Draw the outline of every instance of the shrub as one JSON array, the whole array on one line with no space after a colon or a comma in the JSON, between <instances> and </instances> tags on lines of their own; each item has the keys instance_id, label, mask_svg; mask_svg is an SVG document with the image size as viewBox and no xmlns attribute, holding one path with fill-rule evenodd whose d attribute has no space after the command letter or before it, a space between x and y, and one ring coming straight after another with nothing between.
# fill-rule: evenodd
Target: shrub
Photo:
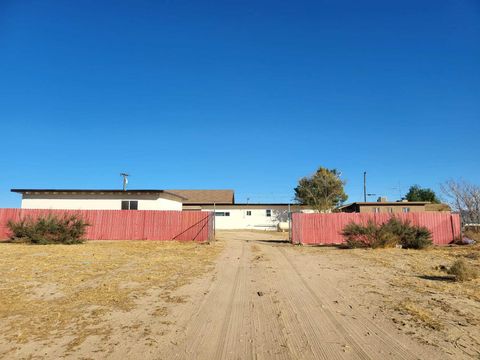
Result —
<instances>
[{"instance_id":1,"label":"shrub","mask_svg":"<svg viewBox=\"0 0 480 360\"><path fill-rule=\"evenodd\" d=\"M365 225L358 224L353 222L347 225L343 230L342 234L345 238L347 247L353 248L360 247L370 247L374 248L381 247L393 247L399 244L404 248L422 249L432 244L431 233L427 228L413 225L407 221L403 222L396 218L392 217L388 222L378 225L371 220Z\"/></svg>"},{"instance_id":2,"label":"shrub","mask_svg":"<svg viewBox=\"0 0 480 360\"><path fill-rule=\"evenodd\" d=\"M452 265L447 271L448 274L455 276L455 281L465 281L474 279L479 277L479 272L476 268L469 264L465 260L461 259L455 261Z\"/></svg>"},{"instance_id":3,"label":"shrub","mask_svg":"<svg viewBox=\"0 0 480 360\"><path fill-rule=\"evenodd\" d=\"M9 221L7 226L11 232L10 242L21 242L35 244L78 244L84 241L83 237L86 231L87 223L80 217L76 215L66 215L60 216L50 215L33 220L29 218L17 222Z\"/></svg>"},{"instance_id":4,"label":"shrub","mask_svg":"<svg viewBox=\"0 0 480 360\"><path fill-rule=\"evenodd\" d=\"M394 217L392 217L389 221L381 225L384 229L386 231L393 234L397 239L397 244L401 245L403 249L404 248L422 249L432 245L431 232L425 227L412 225L410 221L402 221Z\"/></svg>"},{"instance_id":5,"label":"shrub","mask_svg":"<svg viewBox=\"0 0 480 360\"><path fill-rule=\"evenodd\" d=\"M432 240L430 231L427 228L419 226L411 226L411 230L402 238L400 243L403 248L422 249L426 248L432 245Z\"/></svg>"},{"instance_id":6,"label":"shrub","mask_svg":"<svg viewBox=\"0 0 480 360\"><path fill-rule=\"evenodd\" d=\"M372 238L367 235L370 231L372 227L369 227L370 223L365 226L352 222L345 226L342 232L342 235L345 239L347 247L352 248L367 247L371 247Z\"/></svg>"},{"instance_id":7,"label":"shrub","mask_svg":"<svg viewBox=\"0 0 480 360\"><path fill-rule=\"evenodd\" d=\"M386 231L386 229L381 226L376 225L372 220L369 220L366 225L357 224L352 222L343 229L342 235L345 237L347 246L351 248L361 248L370 247L374 248L383 247L393 247L398 243L396 236L392 232Z\"/></svg>"}]
</instances>

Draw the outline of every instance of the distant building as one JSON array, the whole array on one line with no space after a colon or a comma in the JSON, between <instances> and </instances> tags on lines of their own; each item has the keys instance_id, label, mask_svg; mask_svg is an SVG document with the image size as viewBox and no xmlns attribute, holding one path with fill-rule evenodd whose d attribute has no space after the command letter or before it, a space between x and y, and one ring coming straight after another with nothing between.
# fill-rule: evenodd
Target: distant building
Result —
<instances>
[{"instance_id":1,"label":"distant building","mask_svg":"<svg viewBox=\"0 0 480 360\"><path fill-rule=\"evenodd\" d=\"M338 208L339 212L354 213L408 213L413 212L436 211L445 211L450 212L450 207L445 204L432 204L428 202L419 202L401 201L391 202L386 200L386 198L379 198L377 202L356 202L344 205Z\"/></svg>"}]
</instances>

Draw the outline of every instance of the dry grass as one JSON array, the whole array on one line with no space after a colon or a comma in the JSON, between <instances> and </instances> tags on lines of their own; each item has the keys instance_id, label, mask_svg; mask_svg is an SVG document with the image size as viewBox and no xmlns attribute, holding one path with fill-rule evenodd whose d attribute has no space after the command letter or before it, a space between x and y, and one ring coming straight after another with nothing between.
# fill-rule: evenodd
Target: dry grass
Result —
<instances>
[{"instance_id":1,"label":"dry grass","mask_svg":"<svg viewBox=\"0 0 480 360\"><path fill-rule=\"evenodd\" d=\"M404 315L410 316L414 322L418 322L422 325L436 330L442 330L443 326L436 318L434 314L427 308L422 307L417 303L407 298L403 300L396 305L395 309Z\"/></svg>"},{"instance_id":2,"label":"dry grass","mask_svg":"<svg viewBox=\"0 0 480 360\"><path fill-rule=\"evenodd\" d=\"M421 251L415 250L385 249L369 251L358 251L352 252L355 256L375 262L392 270L396 275L393 280L397 286L406 286L411 287L421 292L429 291L433 291L454 296L461 296L476 301L480 301L480 283L479 279L463 283L457 283L453 282L454 278L446 274L446 270L457 260L462 260L475 271L480 271L480 245L470 246L434 247L430 249Z\"/></svg>"},{"instance_id":3,"label":"dry grass","mask_svg":"<svg viewBox=\"0 0 480 360\"><path fill-rule=\"evenodd\" d=\"M3 338L14 343L25 343L29 341L43 341L68 336L72 337L70 348L80 344L90 335L108 336L111 329L101 316L114 311L128 311L136 307L136 300L151 291L161 289L162 299L168 302L180 302L184 300L171 297L171 291L189 282L194 278L210 269L215 258L221 250L222 244L204 245L193 243L138 241L120 241L112 242L100 241L77 245L55 245L35 246L19 244L0 244L1 261L0 270L2 277L0 284L0 322ZM165 310L160 308L157 315L161 316Z\"/></svg>"},{"instance_id":4,"label":"dry grass","mask_svg":"<svg viewBox=\"0 0 480 360\"><path fill-rule=\"evenodd\" d=\"M447 272L455 277L456 281L466 281L475 279L479 277L479 270L474 266L466 262L465 259L456 260Z\"/></svg>"}]
</instances>

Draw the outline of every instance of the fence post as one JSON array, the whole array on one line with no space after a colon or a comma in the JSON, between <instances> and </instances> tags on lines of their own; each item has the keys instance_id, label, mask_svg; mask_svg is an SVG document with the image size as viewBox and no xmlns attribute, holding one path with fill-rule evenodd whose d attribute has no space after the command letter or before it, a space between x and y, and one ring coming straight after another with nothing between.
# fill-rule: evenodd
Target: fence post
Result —
<instances>
[{"instance_id":1,"label":"fence post","mask_svg":"<svg viewBox=\"0 0 480 360\"><path fill-rule=\"evenodd\" d=\"M297 236L298 238L298 232L296 228L297 228L295 221L293 219L293 212L292 212L289 214L290 218L290 242L293 244L298 244L298 239L295 237Z\"/></svg>"},{"instance_id":2,"label":"fence post","mask_svg":"<svg viewBox=\"0 0 480 360\"><path fill-rule=\"evenodd\" d=\"M214 201L213 207L214 205L213 218L213 233L215 239L216 236L216 204Z\"/></svg>"},{"instance_id":3,"label":"fence post","mask_svg":"<svg viewBox=\"0 0 480 360\"><path fill-rule=\"evenodd\" d=\"M289 242L292 243L292 235L291 218L291 208L289 203L288 206L288 226L289 238Z\"/></svg>"},{"instance_id":4,"label":"fence post","mask_svg":"<svg viewBox=\"0 0 480 360\"><path fill-rule=\"evenodd\" d=\"M215 234L215 215L210 212L209 217L210 215L210 222L211 230L210 228L211 234L211 241L216 241Z\"/></svg>"},{"instance_id":5,"label":"fence post","mask_svg":"<svg viewBox=\"0 0 480 360\"><path fill-rule=\"evenodd\" d=\"M450 214L450 220L452 232L452 242L455 242L455 232L454 219L454 215L452 214ZM463 236L462 235L462 227L460 222L459 226L460 226L459 230L459 234L460 238L459 240L462 240Z\"/></svg>"}]
</instances>

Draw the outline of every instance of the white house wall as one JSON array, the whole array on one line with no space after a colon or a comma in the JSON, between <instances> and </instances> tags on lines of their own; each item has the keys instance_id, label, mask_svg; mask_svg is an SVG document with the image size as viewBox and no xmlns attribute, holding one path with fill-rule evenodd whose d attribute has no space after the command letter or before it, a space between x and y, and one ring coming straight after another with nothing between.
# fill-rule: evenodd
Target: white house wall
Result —
<instances>
[{"instance_id":1,"label":"white house wall","mask_svg":"<svg viewBox=\"0 0 480 360\"><path fill-rule=\"evenodd\" d=\"M231 216L215 216L215 225L216 229L247 229L270 230L276 230L279 222L282 221L288 221L288 208L274 208L270 207L250 209L237 209L217 207L215 211L218 213L224 213L228 212ZM271 217L266 216L266 211L267 209L271 210ZM212 211L212 209L203 209L203 211ZM251 211L251 216L247 215L247 211Z\"/></svg>"},{"instance_id":2,"label":"white house wall","mask_svg":"<svg viewBox=\"0 0 480 360\"><path fill-rule=\"evenodd\" d=\"M68 194L23 194L21 207L27 209L48 209L83 210L121 210L121 202L124 200L138 200L138 210L171 210L182 211L182 201L172 199L162 195L140 194L126 194Z\"/></svg>"}]
</instances>

